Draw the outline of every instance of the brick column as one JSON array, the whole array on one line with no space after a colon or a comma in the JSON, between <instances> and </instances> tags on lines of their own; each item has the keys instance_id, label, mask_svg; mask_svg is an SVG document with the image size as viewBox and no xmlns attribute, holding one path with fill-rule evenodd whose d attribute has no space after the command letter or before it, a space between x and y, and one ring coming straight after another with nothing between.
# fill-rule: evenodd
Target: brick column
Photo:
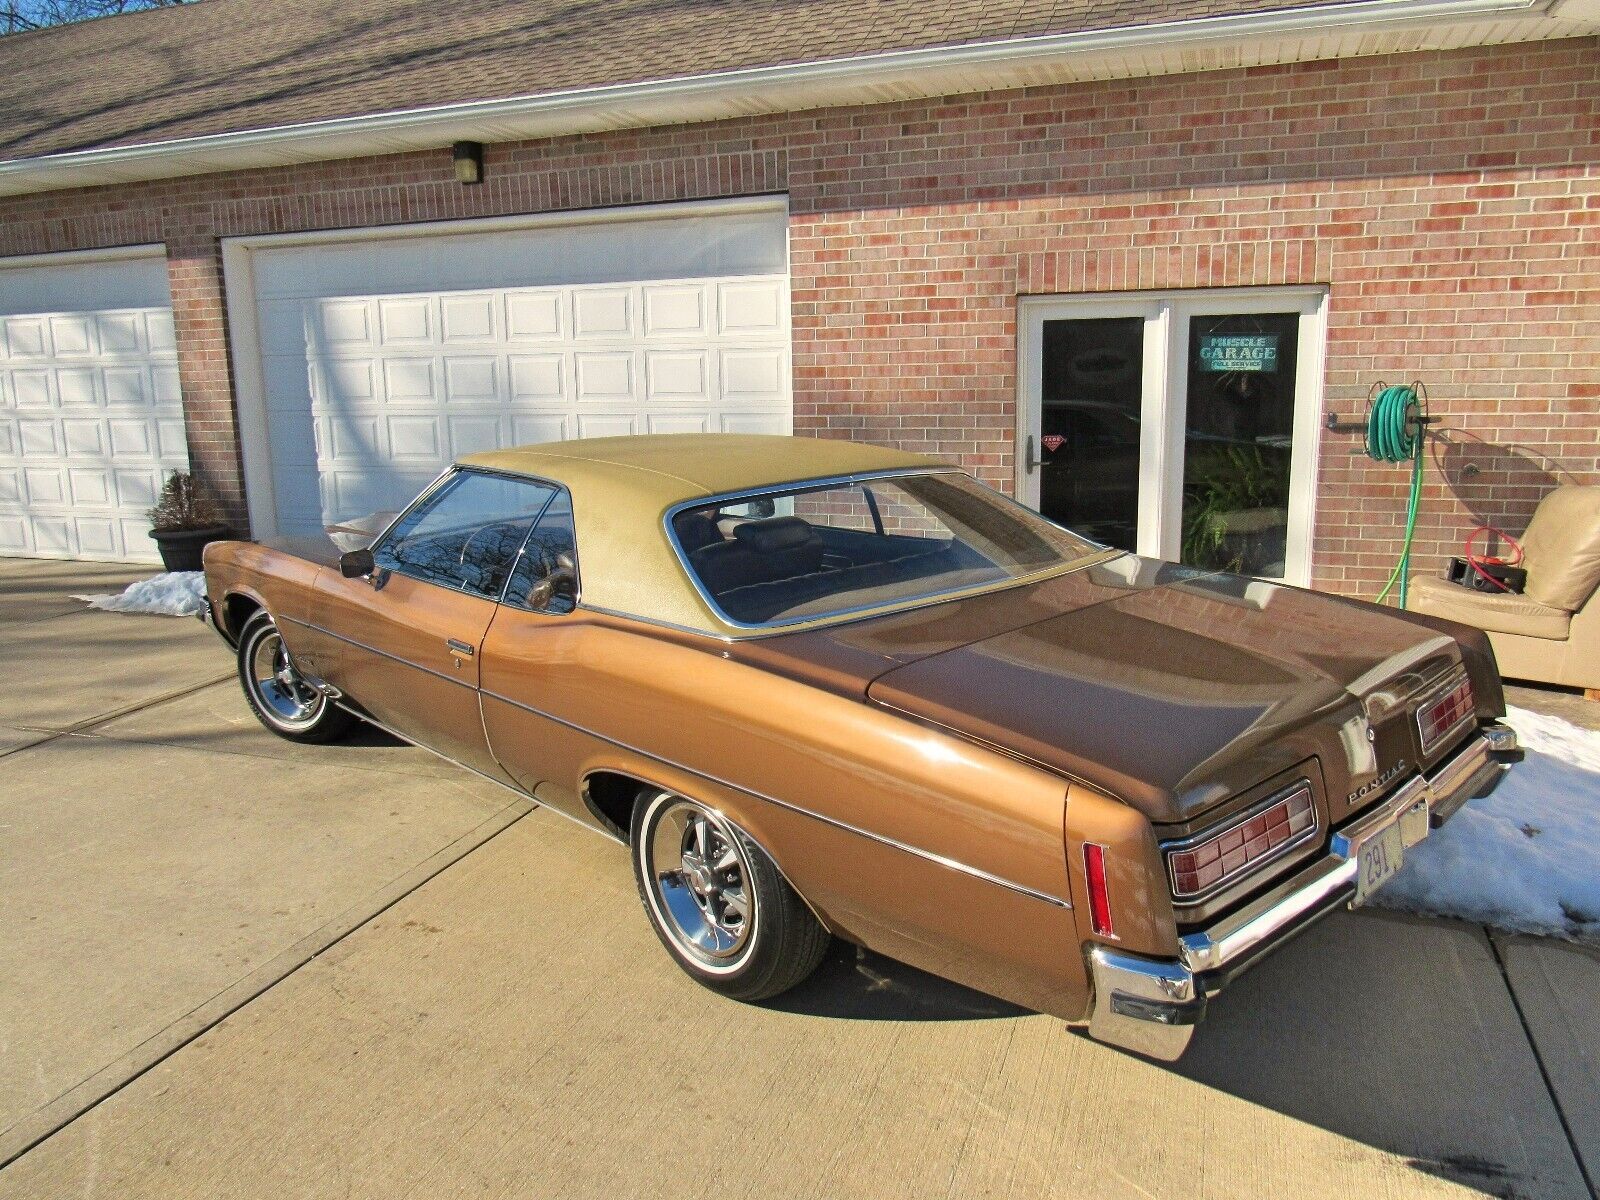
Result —
<instances>
[{"instance_id":1,"label":"brick column","mask_svg":"<svg viewBox=\"0 0 1600 1200\"><path fill-rule=\"evenodd\" d=\"M181 233L175 232L167 238L167 262L191 470L220 501L236 534L247 535L250 531L245 499L242 456L234 394L226 318L220 242L209 229L187 224Z\"/></svg>"}]
</instances>

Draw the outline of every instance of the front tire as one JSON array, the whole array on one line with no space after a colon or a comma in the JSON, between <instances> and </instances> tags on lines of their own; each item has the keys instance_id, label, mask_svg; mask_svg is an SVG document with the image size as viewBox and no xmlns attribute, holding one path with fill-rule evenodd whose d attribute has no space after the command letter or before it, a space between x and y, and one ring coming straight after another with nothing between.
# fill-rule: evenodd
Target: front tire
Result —
<instances>
[{"instance_id":1,"label":"front tire","mask_svg":"<svg viewBox=\"0 0 1600 1200\"><path fill-rule=\"evenodd\" d=\"M277 627L265 611L249 620L240 636L237 653L238 674L244 694L254 715L268 730L288 740L304 743L328 743L347 735L357 719L305 682L295 667Z\"/></svg>"},{"instance_id":2,"label":"front tire","mask_svg":"<svg viewBox=\"0 0 1600 1200\"><path fill-rule=\"evenodd\" d=\"M759 846L714 809L669 791L651 791L635 804L631 825L632 858L640 896L655 933L680 967L699 983L723 995L742 1001L760 1001L791 989L812 973L822 960L832 939Z\"/></svg>"}]
</instances>

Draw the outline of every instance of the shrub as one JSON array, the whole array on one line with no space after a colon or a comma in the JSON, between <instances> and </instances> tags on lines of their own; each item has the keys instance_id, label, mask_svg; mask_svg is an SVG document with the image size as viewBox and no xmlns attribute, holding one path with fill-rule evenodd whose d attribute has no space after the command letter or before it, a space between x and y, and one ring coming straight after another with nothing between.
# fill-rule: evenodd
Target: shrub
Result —
<instances>
[{"instance_id":1,"label":"shrub","mask_svg":"<svg viewBox=\"0 0 1600 1200\"><path fill-rule=\"evenodd\" d=\"M165 481L155 506L147 511L154 531L165 532L206 528L221 525L223 521L221 509L207 493L191 472L175 471Z\"/></svg>"}]
</instances>

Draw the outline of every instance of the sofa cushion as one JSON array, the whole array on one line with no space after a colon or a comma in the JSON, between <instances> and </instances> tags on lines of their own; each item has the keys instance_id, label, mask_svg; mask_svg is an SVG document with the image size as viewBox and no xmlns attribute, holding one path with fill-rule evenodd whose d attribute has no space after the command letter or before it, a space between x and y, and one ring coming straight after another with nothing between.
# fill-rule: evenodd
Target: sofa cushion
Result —
<instances>
[{"instance_id":1,"label":"sofa cushion","mask_svg":"<svg viewBox=\"0 0 1600 1200\"><path fill-rule=\"evenodd\" d=\"M1540 503L1521 541L1526 555L1523 565L1527 570L1526 595L1542 605L1573 612L1583 607L1600 583L1600 486L1563 486L1548 494Z\"/></svg>"},{"instance_id":2,"label":"sofa cushion","mask_svg":"<svg viewBox=\"0 0 1600 1200\"><path fill-rule=\"evenodd\" d=\"M1488 631L1563 641L1568 637L1571 617L1568 611L1542 604L1526 595L1476 592L1436 577L1415 575L1410 581L1408 609L1469 625Z\"/></svg>"}]
</instances>

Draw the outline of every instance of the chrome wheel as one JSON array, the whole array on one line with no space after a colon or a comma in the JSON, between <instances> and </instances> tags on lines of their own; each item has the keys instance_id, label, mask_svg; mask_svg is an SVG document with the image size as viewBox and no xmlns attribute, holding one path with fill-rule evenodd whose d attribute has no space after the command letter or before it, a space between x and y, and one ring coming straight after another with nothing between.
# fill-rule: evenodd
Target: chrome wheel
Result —
<instances>
[{"instance_id":1,"label":"chrome wheel","mask_svg":"<svg viewBox=\"0 0 1600 1200\"><path fill-rule=\"evenodd\" d=\"M706 970L719 973L734 971L741 965L754 936L756 915L749 862L735 832L720 815L689 800L663 793L650 806L661 810L650 814L642 864L648 883L647 897L662 928L682 952Z\"/></svg>"},{"instance_id":2,"label":"chrome wheel","mask_svg":"<svg viewBox=\"0 0 1600 1200\"><path fill-rule=\"evenodd\" d=\"M275 627L268 625L258 634L249 649L247 678L255 698L265 717L287 729L296 729L314 724L325 706L326 699L306 683L295 669L281 636Z\"/></svg>"}]
</instances>

